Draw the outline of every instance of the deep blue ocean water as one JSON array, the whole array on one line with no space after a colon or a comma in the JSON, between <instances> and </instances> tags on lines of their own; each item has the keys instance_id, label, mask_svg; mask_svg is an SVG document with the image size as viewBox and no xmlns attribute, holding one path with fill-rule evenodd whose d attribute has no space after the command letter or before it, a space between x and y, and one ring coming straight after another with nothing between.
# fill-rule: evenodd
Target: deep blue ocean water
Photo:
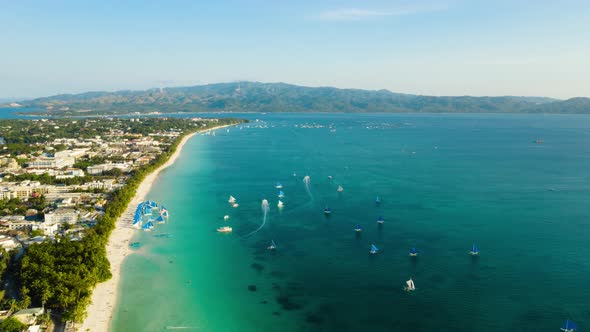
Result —
<instances>
[{"instance_id":1,"label":"deep blue ocean water","mask_svg":"<svg viewBox=\"0 0 590 332\"><path fill-rule=\"evenodd\" d=\"M590 116L562 115L462 115L402 114L379 115L319 114L251 114L247 117L261 121L217 132L215 136L197 136L187 143L178 161L160 175L148 198L163 202L171 212L170 224L157 226L151 233L139 231L134 240L143 246L125 262L119 302L112 326L113 331L162 331L180 328L198 331L517 331L557 331L566 318L576 321L581 329L590 327L590 246ZM263 222L262 198L271 203L264 228L245 238ZM282 181L285 207L278 210L276 181ZM404 282L412 276L418 290L412 293L403 291ZM473 242L482 249L478 259L467 254ZM230 235L214 231L225 224L234 227ZM240 207L233 209L227 202L229 195L237 197ZM408 249L415 246L421 254L415 259L408 257ZM382 249L378 255L368 255L371 243ZM279 247L273 253L265 249L273 239ZM359 237L352 230L357 223L364 228ZM306 174L311 178L309 192L302 181ZM321 212L327 205L334 211L328 218ZM170 233L172 238L154 238L157 233ZM381 215L386 221L380 228L375 221ZM383 202L378 206L374 203L377 195ZM338 184L344 187L342 194L336 191Z\"/></svg>"}]
</instances>

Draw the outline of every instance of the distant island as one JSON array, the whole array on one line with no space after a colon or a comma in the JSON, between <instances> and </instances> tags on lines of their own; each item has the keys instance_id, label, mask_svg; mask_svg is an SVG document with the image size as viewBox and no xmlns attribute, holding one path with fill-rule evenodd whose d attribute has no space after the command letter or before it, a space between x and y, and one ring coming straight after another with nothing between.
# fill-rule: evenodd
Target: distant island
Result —
<instances>
[{"instance_id":1,"label":"distant island","mask_svg":"<svg viewBox=\"0 0 590 332\"><path fill-rule=\"evenodd\" d=\"M495 97L449 96L428 96L396 93L386 90L341 89L330 87L306 87L281 83L233 82L184 87L152 89L140 91L90 92L78 94L66 94L23 101L19 101L19 107L39 110L25 113L46 116L77 116L131 114L136 113L211 112L339 112L362 113L392 113L413 112L436 113L549 113L590 114L590 98L581 97L562 100L543 97L500 96ZM12 107L8 102L0 107Z\"/></svg>"}]
</instances>

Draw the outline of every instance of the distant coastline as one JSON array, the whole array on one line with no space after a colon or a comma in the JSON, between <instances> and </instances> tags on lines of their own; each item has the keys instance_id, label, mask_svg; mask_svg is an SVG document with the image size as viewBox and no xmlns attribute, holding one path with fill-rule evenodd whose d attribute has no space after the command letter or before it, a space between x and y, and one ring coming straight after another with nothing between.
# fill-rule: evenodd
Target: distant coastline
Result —
<instances>
[{"instance_id":1,"label":"distant coastline","mask_svg":"<svg viewBox=\"0 0 590 332\"><path fill-rule=\"evenodd\" d=\"M289 112L311 113L320 112L334 113L338 112L351 113L527 113L590 114L590 98L579 97L562 100L545 97L507 96L434 96L407 94L381 90L342 89L331 87L309 87L280 83L242 82L234 82L185 87L164 88L136 91L92 92L77 94L65 94L22 101L18 103L24 107L33 107L41 110L27 114L42 116L107 116L143 114L150 114L232 112L266 112L270 113Z\"/></svg>"},{"instance_id":2,"label":"distant coastline","mask_svg":"<svg viewBox=\"0 0 590 332\"><path fill-rule=\"evenodd\" d=\"M134 234L138 231L131 226L133 212L138 204L145 199L158 175L161 171L174 164L180 155L186 143L197 134L220 129L225 127L234 126L235 124L223 125L197 131L184 135L181 139L175 151L164 164L145 177L139 186L135 195L128 205L124 213L117 219L116 226L109 239L107 246L107 256L111 265L112 279L97 285L92 294L91 303L87 309L88 314L83 323L78 326L79 331L101 332L109 330L113 315L114 309L117 303L119 286L121 278L121 268L124 261L132 252L129 245Z\"/></svg>"}]
</instances>

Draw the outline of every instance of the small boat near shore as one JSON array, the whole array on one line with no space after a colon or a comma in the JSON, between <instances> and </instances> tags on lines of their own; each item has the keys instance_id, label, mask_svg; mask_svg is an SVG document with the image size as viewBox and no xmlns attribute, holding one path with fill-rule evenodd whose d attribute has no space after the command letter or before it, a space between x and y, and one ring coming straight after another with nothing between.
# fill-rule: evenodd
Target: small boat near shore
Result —
<instances>
[{"instance_id":1,"label":"small boat near shore","mask_svg":"<svg viewBox=\"0 0 590 332\"><path fill-rule=\"evenodd\" d=\"M224 233L228 233L233 231L232 227L226 226L224 226L219 228L218 227L217 232Z\"/></svg>"}]
</instances>

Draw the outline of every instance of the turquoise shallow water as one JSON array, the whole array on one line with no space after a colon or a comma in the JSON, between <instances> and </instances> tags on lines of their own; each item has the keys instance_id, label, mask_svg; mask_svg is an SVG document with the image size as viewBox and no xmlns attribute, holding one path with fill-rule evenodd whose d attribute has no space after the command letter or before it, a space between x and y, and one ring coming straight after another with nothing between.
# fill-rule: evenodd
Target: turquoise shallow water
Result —
<instances>
[{"instance_id":1,"label":"turquoise shallow water","mask_svg":"<svg viewBox=\"0 0 590 332\"><path fill-rule=\"evenodd\" d=\"M219 131L216 136L198 136L189 141L177 162L160 175L148 198L163 202L171 212L171 222L148 233L139 231L135 239L144 245L125 262L119 302L112 326L113 331L162 331L180 328L198 331L497 331L558 331L562 321L569 317L582 328L590 326L590 286L590 250L587 244L590 233L590 116L486 115L297 115L277 115L249 115L263 120L241 130ZM266 225L256 234L243 238L262 223L261 199L271 202ZM283 182L285 207L279 212L274 181ZM413 294L402 291L403 282L412 276L418 289ZM473 260L467 253L473 241L480 245L481 257ZM233 234L217 234L214 229L226 224L233 226ZM233 210L226 201L233 194L241 206ZM264 250L273 238L279 247L275 253ZM382 250L376 257L368 254L371 242ZM411 246L421 251L417 260L407 256ZM302 181L304 174L312 177L309 194ZM363 226L363 233L357 237L352 229L357 222ZM334 210L329 219L321 212L327 204ZM152 235L164 232L174 235L170 238L156 238ZM386 221L381 228L374 221L381 215ZM377 194L383 199L380 207L374 203ZM345 188L343 194L335 191L339 184ZM534 144L535 138L543 138L544 144ZM227 223L223 221L225 213L232 217Z\"/></svg>"}]
</instances>

